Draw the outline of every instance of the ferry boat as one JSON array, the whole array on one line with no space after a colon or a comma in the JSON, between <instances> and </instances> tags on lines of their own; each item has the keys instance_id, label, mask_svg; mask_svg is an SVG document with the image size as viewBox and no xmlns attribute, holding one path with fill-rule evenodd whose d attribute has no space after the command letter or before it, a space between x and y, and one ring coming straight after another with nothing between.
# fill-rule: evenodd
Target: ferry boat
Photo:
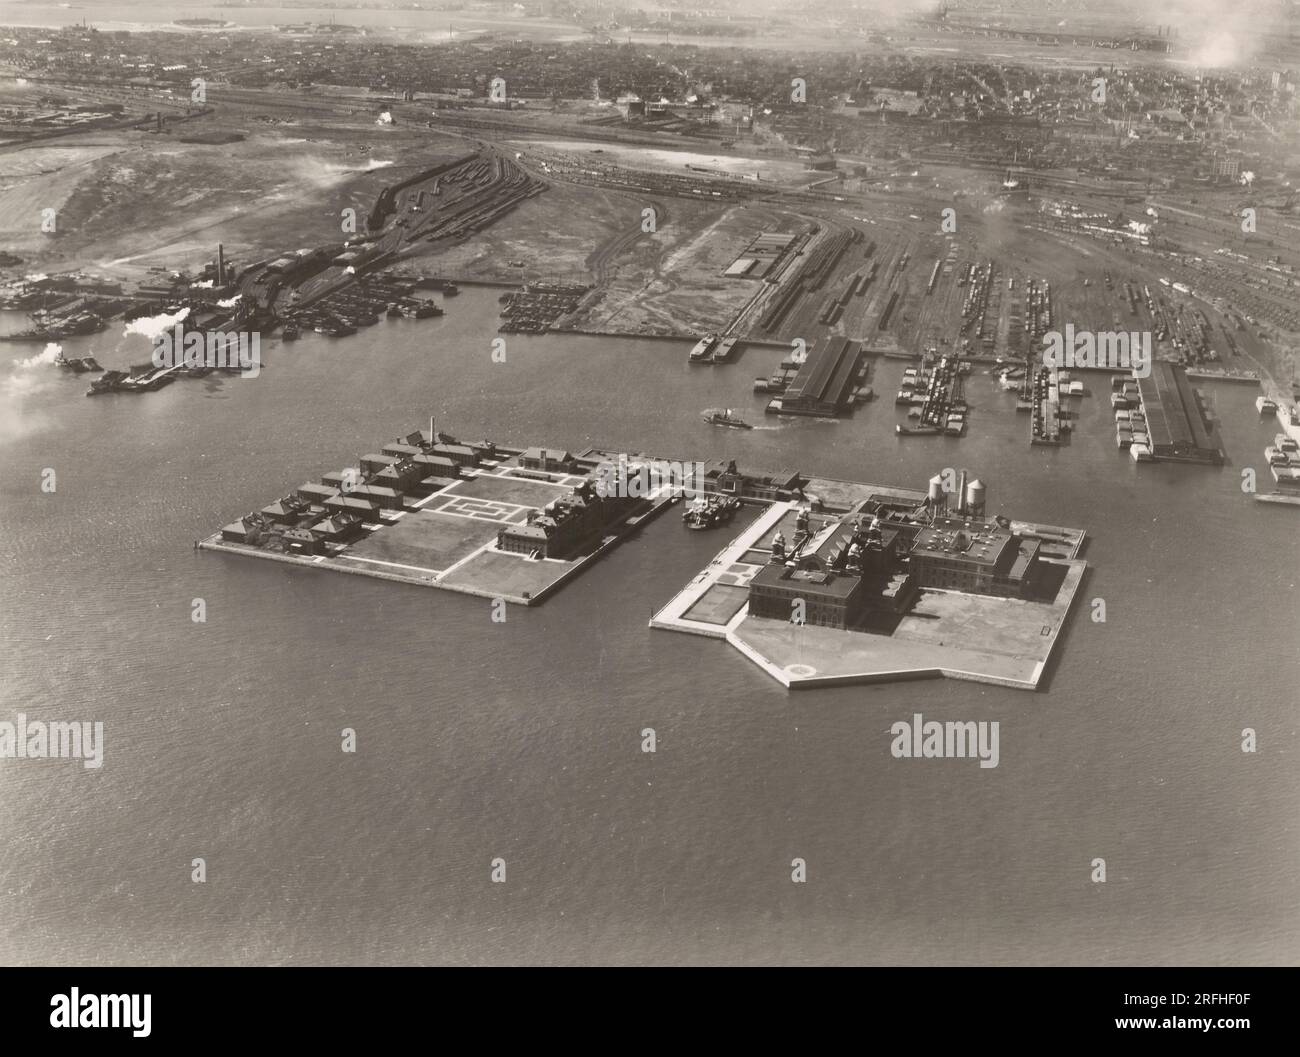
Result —
<instances>
[{"instance_id":1,"label":"ferry boat","mask_svg":"<svg viewBox=\"0 0 1300 1057\"><path fill-rule=\"evenodd\" d=\"M703 419L710 424L743 429L752 429L753 426L734 414L730 409L708 409L702 414Z\"/></svg>"},{"instance_id":2,"label":"ferry boat","mask_svg":"<svg viewBox=\"0 0 1300 1057\"><path fill-rule=\"evenodd\" d=\"M712 495L691 502L684 511L682 517L684 525L689 529L696 530L712 529L730 521L739 506L739 502L735 497Z\"/></svg>"},{"instance_id":3,"label":"ferry boat","mask_svg":"<svg viewBox=\"0 0 1300 1057\"><path fill-rule=\"evenodd\" d=\"M1261 415L1276 414L1277 410L1277 404L1272 400L1263 396L1259 396L1256 401L1256 406L1258 411Z\"/></svg>"},{"instance_id":4,"label":"ferry boat","mask_svg":"<svg viewBox=\"0 0 1300 1057\"><path fill-rule=\"evenodd\" d=\"M689 362L694 363L705 362L718 340L717 335L710 333L701 338L692 349L689 355Z\"/></svg>"},{"instance_id":5,"label":"ferry boat","mask_svg":"<svg viewBox=\"0 0 1300 1057\"><path fill-rule=\"evenodd\" d=\"M728 361L732 355L738 340L736 337L727 337L722 339L714 353L713 358L715 363L724 363Z\"/></svg>"}]
</instances>

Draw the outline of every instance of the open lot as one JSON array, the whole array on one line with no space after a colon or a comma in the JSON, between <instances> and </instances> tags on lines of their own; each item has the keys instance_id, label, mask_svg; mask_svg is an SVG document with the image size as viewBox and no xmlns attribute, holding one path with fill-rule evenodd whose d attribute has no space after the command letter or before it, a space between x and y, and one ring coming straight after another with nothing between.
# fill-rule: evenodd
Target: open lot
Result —
<instances>
[{"instance_id":1,"label":"open lot","mask_svg":"<svg viewBox=\"0 0 1300 1057\"><path fill-rule=\"evenodd\" d=\"M541 507L570 490L562 485L487 474L480 474L471 478L459 481L446 491L445 495L476 499L492 500L501 503L537 507ZM439 500L434 500L432 505L436 505Z\"/></svg>"},{"instance_id":2,"label":"open lot","mask_svg":"<svg viewBox=\"0 0 1300 1057\"><path fill-rule=\"evenodd\" d=\"M362 559L373 559L436 572L440 572L495 539L499 526L488 521L464 517L451 517L427 509L406 515L394 525L383 527L348 549L347 556Z\"/></svg>"},{"instance_id":3,"label":"open lot","mask_svg":"<svg viewBox=\"0 0 1300 1057\"><path fill-rule=\"evenodd\" d=\"M1085 562L1068 562L1061 587L1051 604L943 591L924 591L919 602L888 636L747 617L729 631L727 639L790 688L838 683L870 682L941 676L1029 689L1037 688L1083 575Z\"/></svg>"}]
</instances>

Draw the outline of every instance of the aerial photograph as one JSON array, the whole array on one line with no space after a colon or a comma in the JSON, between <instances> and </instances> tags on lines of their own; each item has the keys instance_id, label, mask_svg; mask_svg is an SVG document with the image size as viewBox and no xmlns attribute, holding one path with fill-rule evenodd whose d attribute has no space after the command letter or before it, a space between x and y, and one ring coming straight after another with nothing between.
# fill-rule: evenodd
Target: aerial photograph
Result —
<instances>
[{"instance_id":1,"label":"aerial photograph","mask_svg":"<svg viewBox=\"0 0 1300 1057\"><path fill-rule=\"evenodd\" d=\"M0 0L0 964L16 968L241 967L1292 967L1300 955L1300 0L973 0L273 0ZM73 991L43 1008L52 1028L106 1026L111 1002Z\"/></svg>"}]
</instances>

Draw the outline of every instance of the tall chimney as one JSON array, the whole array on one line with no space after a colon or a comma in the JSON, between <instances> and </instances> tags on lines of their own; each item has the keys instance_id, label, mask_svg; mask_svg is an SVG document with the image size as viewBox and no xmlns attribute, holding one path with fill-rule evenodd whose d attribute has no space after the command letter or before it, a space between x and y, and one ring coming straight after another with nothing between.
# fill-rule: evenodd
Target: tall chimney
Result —
<instances>
[{"instance_id":1,"label":"tall chimney","mask_svg":"<svg viewBox=\"0 0 1300 1057\"><path fill-rule=\"evenodd\" d=\"M219 288L225 285L225 270L224 251L223 244L219 243L217 257L217 272L216 283Z\"/></svg>"}]
</instances>

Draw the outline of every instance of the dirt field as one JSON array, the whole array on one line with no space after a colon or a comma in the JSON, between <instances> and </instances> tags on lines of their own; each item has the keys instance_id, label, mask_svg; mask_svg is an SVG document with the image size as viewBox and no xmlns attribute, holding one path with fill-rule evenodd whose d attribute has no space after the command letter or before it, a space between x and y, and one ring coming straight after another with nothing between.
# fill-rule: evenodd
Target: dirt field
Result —
<instances>
[{"instance_id":1,"label":"dirt field","mask_svg":"<svg viewBox=\"0 0 1300 1057\"><path fill-rule=\"evenodd\" d=\"M260 119L268 114L240 106L224 108L218 118L197 121L161 134L126 130L60 138L57 146L0 148L0 239L24 260L25 272L83 268L138 281L153 268L193 268L212 258L219 240L236 264L343 238L342 209L355 208L361 225L382 185L464 152L464 141L422 129L382 127L346 108L308 111L288 117L278 110L274 126ZM222 145L182 144L181 135L230 132L245 136L242 141ZM41 209L56 209L56 235L40 232Z\"/></svg>"}]
</instances>

